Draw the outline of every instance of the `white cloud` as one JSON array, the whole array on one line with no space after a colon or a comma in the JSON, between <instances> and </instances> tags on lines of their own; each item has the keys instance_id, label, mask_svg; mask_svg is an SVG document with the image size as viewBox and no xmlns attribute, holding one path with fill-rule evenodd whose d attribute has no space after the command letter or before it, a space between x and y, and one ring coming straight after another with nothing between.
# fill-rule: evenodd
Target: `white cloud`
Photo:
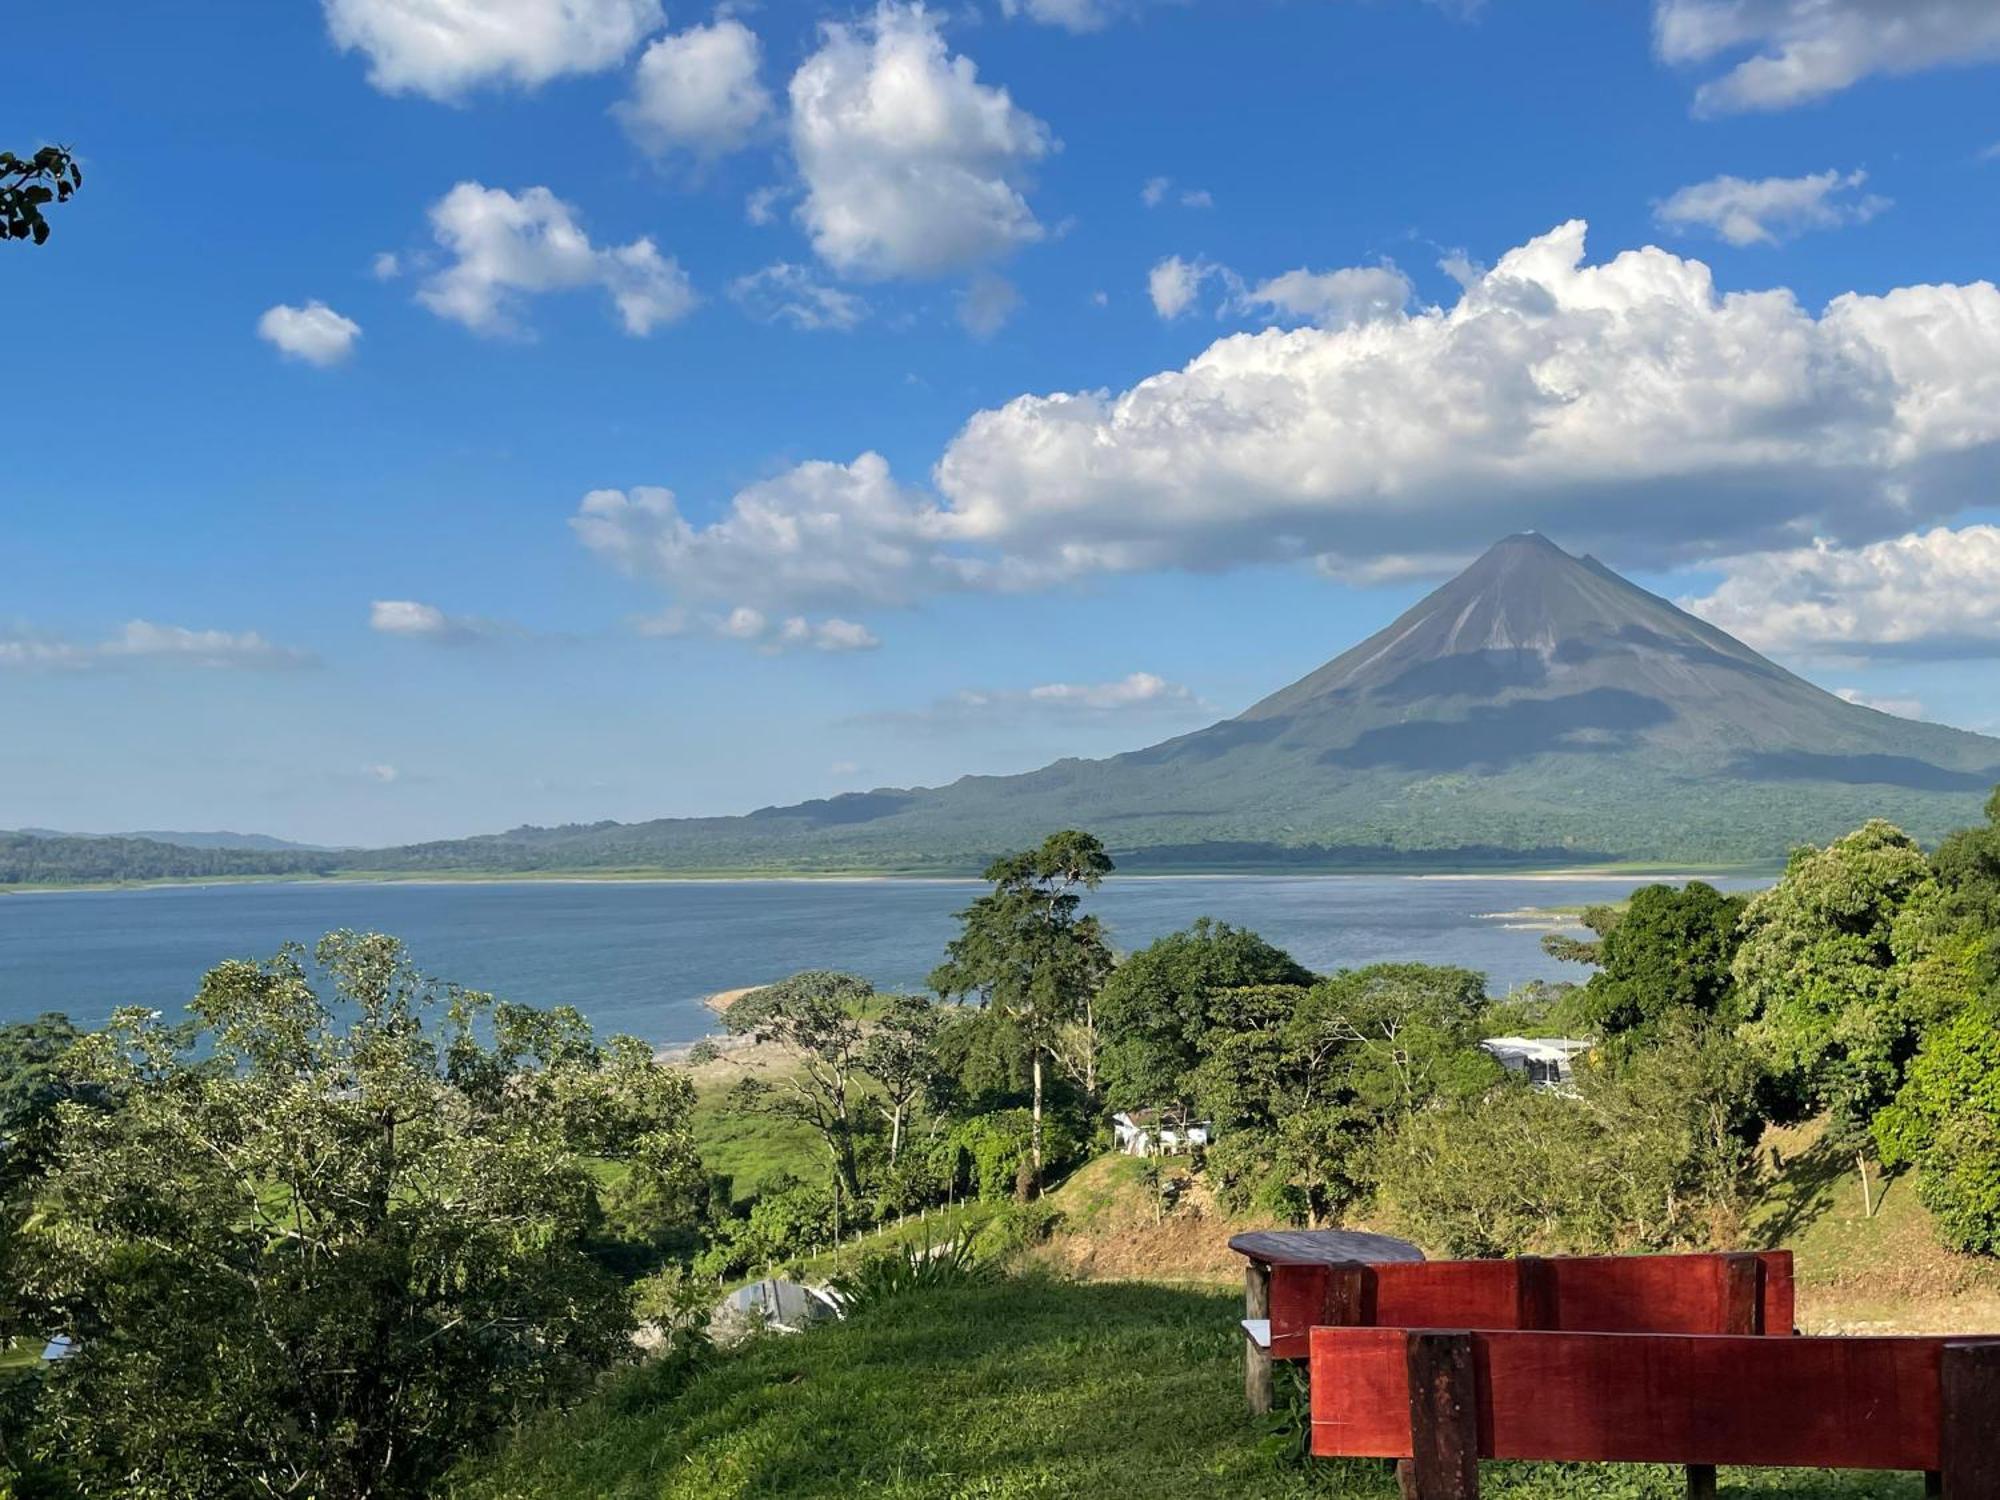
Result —
<instances>
[{"instance_id":1,"label":"white cloud","mask_svg":"<svg viewBox=\"0 0 2000 1500\"><path fill-rule=\"evenodd\" d=\"M736 19L726 17L653 41L642 55L635 70L632 95L615 109L628 134L644 149L657 156L681 150L710 161L744 146L773 109L772 98L760 80L761 48L756 34Z\"/></svg>"},{"instance_id":2,"label":"white cloud","mask_svg":"<svg viewBox=\"0 0 2000 1500\"><path fill-rule=\"evenodd\" d=\"M1173 188L1173 181L1170 177L1159 176L1148 179L1141 189L1141 200L1147 208L1155 208L1165 202ZM1214 202L1212 193L1204 189L1184 189L1177 196L1178 204L1184 208L1199 209L1213 208Z\"/></svg>"},{"instance_id":3,"label":"white cloud","mask_svg":"<svg viewBox=\"0 0 2000 1500\"><path fill-rule=\"evenodd\" d=\"M372 259L370 265L371 274L375 279L384 281L393 280L402 274L403 268L400 258L395 252L384 251L376 254Z\"/></svg>"},{"instance_id":4,"label":"white cloud","mask_svg":"<svg viewBox=\"0 0 2000 1500\"><path fill-rule=\"evenodd\" d=\"M679 605L634 622L638 634L654 638L707 637L753 645L770 655L794 649L810 649L831 653L872 650L881 643L865 625L830 615L816 621L799 614L776 620L757 608L740 605L723 613L698 613Z\"/></svg>"},{"instance_id":5,"label":"white cloud","mask_svg":"<svg viewBox=\"0 0 2000 1500\"><path fill-rule=\"evenodd\" d=\"M1818 99L1874 75L1904 75L1943 65L2000 60L2000 9L1989 0L1654 0L1655 51L1668 63L1691 65L1740 58L1721 75L1701 84L1694 99L1697 113L1709 115L1788 108Z\"/></svg>"},{"instance_id":6,"label":"white cloud","mask_svg":"<svg viewBox=\"0 0 2000 1500\"><path fill-rule=\"evenodd\" d=\"M133 619L108 640L86 644L20 628L0 627L0 668L78 671L105 667L149 665L221 669L270 670L314 665L310 653L276 645L256 632L205 631Z\"/></svg>"},{"instance_id":7,"label":"white cloud","mask_svg":"<svg viewBox=\"0 0 2000 1500\"><path fill-rule=\"evenodd\" d=\"M1076 33L1095 31L1107 26L1123 7L1117 0L1000 0L1002 14L1009 18L1023 17L1044 24L1054 25Z\"/></svg>"},{"instance_id":8,"label":"white cloud","mask_svg":"<svg viewBox=\"0 0 2000 1500\"><path fill-rule=\"evenodd\" d=\"M2000 475L2000 290L1986 282L1842 295L1815 313L1783 289L1719 294L1705 265L1652 247L1587 264L1582 224L1572 222L1505 254L1450 306L1409 310L1350 326L1271 328L1219 338L1183 367L1156 372L1127 389L1030 394L972 416L945 449L926 488L898 483L881 457L805 464L742 490L712 522L690 522L668 490L599 491L585 498L572 526L608 562L663 584L677 600L777 613L905 605L947 592L1042 589L1096 574L1182 569L1208 571L1309 560L1341 576L1402 575L1438 561L1443 544L1538 528L1622 566L1659 568L1801 545L1816 534L1853 547L1934 523L1991 498Z\"/></svg>"},{"instance_id":9,"label":"white cloud","mask_svg":"<svg viewBox=\"0 0 2000 1500\"><path fill-rule=\"evenodd\" d=\"M1825 655L1916 656L2000 656L2000 525L1970 525L1956 530L1943 527L1847 549L1821 541L1809 547L1747 555L1723 563L1723 581L1709 595L1682 600L1682 606L1763 649Z\"/></svg>"},{"instance_id":10,"label":"white cloud","mask_svg":"<svg viewBox=\"0 0 2000 1500\"><path fill-rule=\"evenodd\" d=\"M785 322L804 331L851 330L867 317L870 307L861 297L819 281L806 267L781 262L735 279L728 292L752 316L766 323Z\"/></svg>"},{"instance_id":11,"label":"white cloud","mask_svg":"<svg viewBox=\"0 0 2000 1500\"><path fill-rule=\"evenodd\" d=\"M337 364L348 357L362 333L360 325L316 299L302 307L280 304L267 309L258 320L257 334L286 356L321 367Z\"/></svg>"},{"instance_id":12,"label":"white cloud","mask_svg":"<svg viewBox=\"0 0 2000 1500\"><path fill-rule=\"evenodd\" d=\"M394 784L402 778L398 768L392 764L376 763L361 767L359 774L363 779L384 785Z\"/></svg>"},{"instance_id":13,"label":"white cloud","mask_svg":"<svg viewBox=\"0 0 2000 1500\"><path fill-rule=\"evenodd\" d=\"M429 214L438 244L454 257L453 263L425 282L418 299L432 311L482 334L520 333L520 305L527 296L597 286L611 296L624 331L638 337L686 316L699 301L678 261L661 255L650 237L613 247L596 247L577 223L573 208L544 187L531 187L519 195L462 181L430 208Z\"/></svg>"},{"instance_id":14,"label":"white cloud","mask_svg":"<svg viewBox=\"0 0 2000 1500\"><path fill-rule=\"evenodd\" d=\"M1842 687L1834 690L1836 696L1847 702L1903 718L1920 719L1924 717L1924 706L1921 700L1912 697L1876 696L1851 687Z\"/></svg>"},{"instance_id":15,"label":"white cloud","mask_svg":"<svg viewBox=\"0 0 2000 1500\"><path fill-rule=\"evenodd\" d=\"M410 600L376 600L371 602L369 624L374 632L400 638L426 641L439 644L464 644L509 633L509 628L496 622L475 617L450 615L434 605Z\"/></svg>"},{"instance_id":16,"label":"white cloud","mask_svg":"<svg viewBox=\"0 0 2000 1500\"><path fill-rule=\"evenodd\" d=\"M936 732L953 732L1020 726L1032 722L1076 724L1200 722L1214 717L1217 711L1186 686L1142 670L1118 679L1096 682L1053 682L1019 690L965 690L916 709L889 711L862 716L861 721Z\"/></svg>"},{"instance_id":17,"label":"white cloud","mask_svg":"<svg viewBox=\"0 0 2000 1500\"><path fill-rule=\"evenodd\" d=\"M1147 290L1156 312L1162 318L1170 321L1180 317L1191 308L1206 280L1220 273L1220 268L1204 260L1187 260L1177 255L1161 259L1148 273Z\"/></svg>"},{"instance_id":18,"label":"white cloud","mask_svg":"<svg viewBox=\"0 0 2000 1500\"><path fill-rule=\"evenodd\" d=\"M884 458L865 452L851 464L808 462L739 491L722 518L698 529L682 515L673 491L657 488L594 491L585 496L571 525L586 547L621 570L666 585L676 596L764 610L866 607L904 603L943 590L975 586L983 579L980 566L948 551L949 519L927 496L896 483Z\"/></svg>"},{"instance_id":19,"label":"white cloud","mask_svg":"<svg viewBox=\"0 0 2000 1500\"><path fill-rule=\"evenodd\" d=\"M1678 190L1655 207L1655 220L1664 227L1684 230L1693 226L1708 227L1730 245L1776 245L1811 230L1866 223L1892 204L1887 198L1859 192L1867 174L1859 170L1845 174L1830 171L1793 178L1743 179L1725 174Z\"/></svg>"},{"instance_id":20,"label":"white cloud","mask_svg":"<svg viewBox=\"0 0 2000 1500\"><path fill-rule=\"evenodd\" d=\"M439 100L454 100L476 85L503 81L533 87L561 75L600 71L620 64L641 39L664 22L658 0L322 0L332 40L344 50L359 50L369 58L369 81L384 92L417 92Z\"/></svg>"},{"instance_id":21,"label":"white cloud","mask_svg":"<svg viewBox=\"0 0 2000 1500\"><path fill-rule=\"evenodd\" d=\"M842 274L876 278L940 275L999 257L1045 234L1024 197L1027 170L1055 146L1046 125L1015 105L1005 89L979 83L973 62L948 52L936 16L919 5L884 0L866 23L825 23L819 49L801 65L790 83L792 148L807 193L798 211L818 255Z\"/></svg>"},{"instance_id":22,"label":"white cloud","mask_svg":"<svg viewBox=\"0 0 2000 1500\"><path fill-rule=\"evenodd\" d=\"M1307 320L1330 329L1400 317L1414 296L1414 287L1400 270L1387 263L1379 266L1344 268L1318 273L1301 268L1267 280L1247 290L1240 299L1244 309L1269 308L1274 315Z\"/></svg>"},{"instance_id":23,"label":"white cloud","mask_svg":"<svg viewBox=\"0 0 2000 1500\"><path fill-rule=\"evenodd\" d=\"M999 331L1020 307L1022 299L1018 289L1007 279L991 273L983 272L976 275L958 297L957 316L962 326L977 338L989 338Z\"/></svg>"},{"instance_id":24,"label":"white cloud","mask_svg":"<svg viewBox=\"0 0 2000 1500\"><path fill-rule=\"evenodd\" d=\"M1632 565L1655 565L1789 544L1818 533L1856 541L1893 534L1990 497L2000 470L2000 290L1986 282L1837 297L1817 316L1784 290L1719 294L1705 265L1652 247L1586 265L1583 224L1573 222L1508 253L1451 305L1342 328L1277 330L1221 338L1183 368L1154 374L1126 390L1029 395L971 417L936 466L946 535L1054 574L1183 566L1207 569L1331 553L1347 560L1434 549L1438 529L1487 537L1534 526ZM1161 311L1186 305L1173 280Z\"/></svg>"}]
</instances>

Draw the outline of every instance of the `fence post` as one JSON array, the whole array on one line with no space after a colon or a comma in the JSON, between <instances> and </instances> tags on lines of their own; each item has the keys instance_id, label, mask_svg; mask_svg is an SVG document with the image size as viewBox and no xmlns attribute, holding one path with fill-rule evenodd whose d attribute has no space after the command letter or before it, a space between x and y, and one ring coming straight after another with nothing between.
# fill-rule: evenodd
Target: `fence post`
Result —
<instances>
[{"instance_id":1,"label":"fence post","mask_svg":"<svg viewBox=\"0 0 2000 1500\"><path fill-rule=\"evenodd\" d=\"M1996 1500L2000 1495L2000 1443L1994 1442L1994 1432L2000 1425L2000 1340L1946 1344L1941 1357L1942 1418L1940 1465L1940 1493L1948 1500Z\"/></svg>"},{"instance_id":2,"label":"fence post","mask_svg":"<svg viewBox=\"0 0 2000 1500\"><path fill-rule=\"evenodd\" d=\"M1516 1328L1526 1331L1553 1331L1559 1326L1556 1292L1553 1268L1541 1257L1526 1256L1516 1259Z\"/></svg>"},{"instance_id":3,"label":"fence post","mask_svg":"<svg viewBox=\"0 0 2000 1500\"><path fill-rule=\"evenodd\" d=\"M1359 1262L1344 1262L1327 1265L1320 1321L1320 1326L1370 1326L1372 1322L1369 1306L1369 1269Z\"/></svg>"},{"instance_id":4,"label":"fence post","mask_svg":"<svg viewBox=\"0 0 2000 1500\"><path fill-rule=\"evenodd\" d=\"M1261 1346L1245 1332L1245 1395L1248 1408L1252 1416L1261 1416L1271 1412L1274 1402L1273 1360L1268 1345ZM1252 1258L1245 1265L1245 1320L1270 1319L1270 1267Z\"/></svg>"},{"instance_id":5,"label":"fence post","mask_svg":"<svg viewBox=\"0 0 2000 1500\"><path fill-rule=\"evenodd\" d=\"M1762 1302L1762 1261L1752 1253L1732 1253L1723 1257L1723 1301L1721 1334L1760 1335L1765 1333Z\"/></svg>"},{"instance_id":6,"label":"fence post","mask_svg":"<svg viewBox=\"0 0 2000 1500\"><path fill-rule=\"evenodd\" d=\"M1406 1348L1413 1454L1404 1493L1408 1500L1477 1500L1479 1493L1476 1376L1471 1333L1414 1331L1407 1335Z\"/></svg>"}]
</instances>

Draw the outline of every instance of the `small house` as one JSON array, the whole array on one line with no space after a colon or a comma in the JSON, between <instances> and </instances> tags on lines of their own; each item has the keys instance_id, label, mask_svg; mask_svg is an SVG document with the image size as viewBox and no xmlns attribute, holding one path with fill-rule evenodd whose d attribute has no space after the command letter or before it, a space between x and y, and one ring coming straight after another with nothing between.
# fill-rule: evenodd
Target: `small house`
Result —
<instances>
[{"instance_id":1,"label":"small house","mask_svg":"<svg viewBox=\"0 0 2000 1500\"><path fill-rule=\"evenodd\" d=\"M1587 1040L1563 1038L1530 1038L1507 1036L1484 1039L1478 1045L1509 1071L1524 1075L1534 1087L1556 1090L1567 1088L1571 1082L1574 1058L1592 1049L1595 1044Z\"/></svg>"},{"instance_id":2,"label":"small house","mask_svg":"<svg viewBox=\"0 0 2000 1500\"><path fill-rule=\"evenodd\" d=\"M1148 1109L1115 1114L1112 1119L1116 1149L1123 1154L1142 1156L1157 1154L1175 1154L1210 1145L1212 1135L1212 1122L1185 1121L1164 1111Z\"/></svg>"}]
</instances>

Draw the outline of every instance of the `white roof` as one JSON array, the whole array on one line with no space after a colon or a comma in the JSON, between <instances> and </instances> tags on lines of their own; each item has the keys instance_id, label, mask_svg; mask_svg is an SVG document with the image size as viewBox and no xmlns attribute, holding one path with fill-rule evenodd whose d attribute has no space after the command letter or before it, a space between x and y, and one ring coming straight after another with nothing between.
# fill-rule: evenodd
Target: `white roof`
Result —
<instances>
[{"instance_id":1,"label":"white roof","mask_svg":"<svg viewBox=\"0 0 2000 1500\"><path fill-rule=\"evenodd\" d=\"M1562 1063L1579 1053L1590 1050L1595 1044L1589 1040L1562 1038L1527 1038L1515 1036L1486 1038L1478 1044L1497 1057L1509 1057Z\"/></svg>"}]
</instances>

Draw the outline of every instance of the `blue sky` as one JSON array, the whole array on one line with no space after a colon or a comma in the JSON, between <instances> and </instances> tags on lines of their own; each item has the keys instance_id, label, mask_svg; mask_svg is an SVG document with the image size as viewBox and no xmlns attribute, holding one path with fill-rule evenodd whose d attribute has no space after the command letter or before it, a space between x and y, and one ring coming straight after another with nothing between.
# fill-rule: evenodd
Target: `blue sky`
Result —
<instances>
[{"instance_id":1,"label":"blue sky","mask_svg":"<svg viewBox=\"0 0 2000 1500\"><path fill-rule=\"evenodd\" d=\"M977 0L957 5L659 7L650 0L75 0L48 52L10 87L4 145L73 144L87 176L45 247L6 246L13 460L1 481L0 826L240 828L329 842L382 842L550 822L714 812L1129 748L1236 710L1355 642L1502 533L1532 525L1695 607L1823 684L1944 722L2000 731L2000 296L1991 285L2000 216L2000 20L1986 0L1492 0L1471 7L1412 0Z\"/></svg>"}]
</instances>

